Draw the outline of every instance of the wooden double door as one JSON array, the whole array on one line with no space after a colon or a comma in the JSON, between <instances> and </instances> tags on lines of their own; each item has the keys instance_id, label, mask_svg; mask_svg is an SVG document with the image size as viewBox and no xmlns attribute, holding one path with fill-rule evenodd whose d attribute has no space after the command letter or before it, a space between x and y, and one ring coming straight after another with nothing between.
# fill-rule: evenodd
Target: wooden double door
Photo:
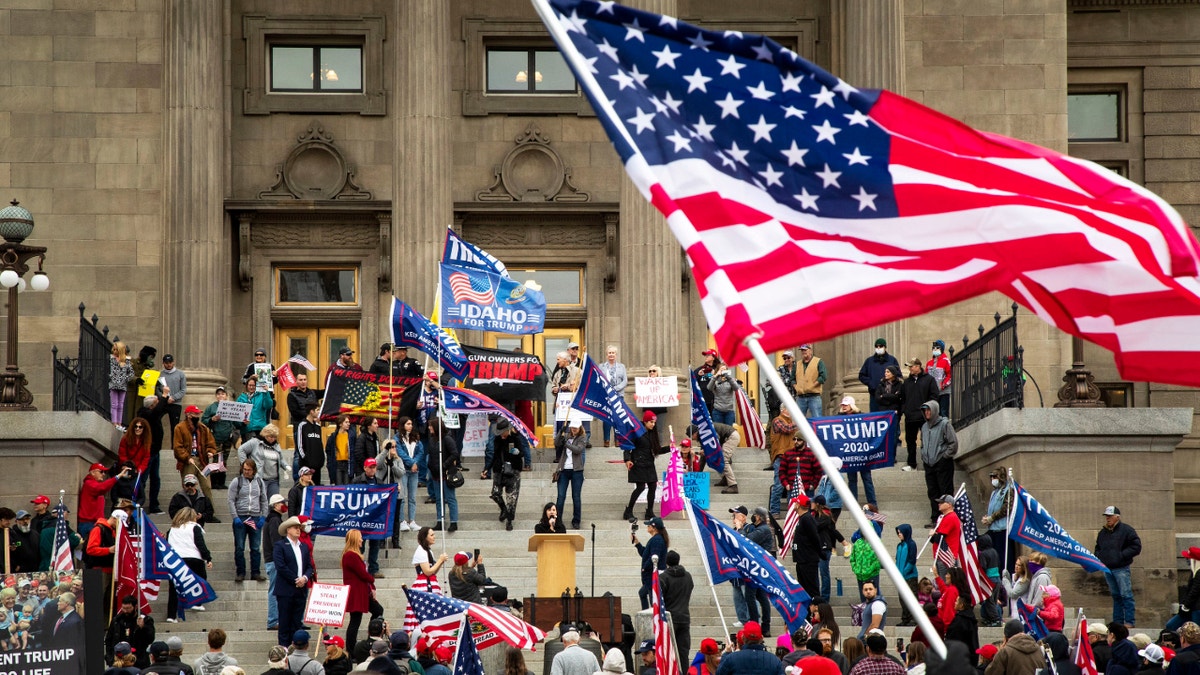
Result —
<instances>
[{"instance_id":1,"label":"wooden double door","mask_svg":"<svg viewBox=\"0 0 1200 675\"><path fill-rule=\"evenodd\" d=\"M318 368L312 372L295 363L289 364L295 375L306 374L311 388L323 389L325 384L322 379L328 366L337 359L342 348L348 347L355 352L354 359L361 364L365 358L364 370L374 358L374 352L364 354L359 351L359 326L276 326L272 361L277 367L295 355L303 356ZM276 386L277 409L280 415L279 426L284 429L292 424L286 403L286 393ZM286 442L286 447L292 447L292 434L285 431L281 443Z\"/></svg>"}]
</instances>

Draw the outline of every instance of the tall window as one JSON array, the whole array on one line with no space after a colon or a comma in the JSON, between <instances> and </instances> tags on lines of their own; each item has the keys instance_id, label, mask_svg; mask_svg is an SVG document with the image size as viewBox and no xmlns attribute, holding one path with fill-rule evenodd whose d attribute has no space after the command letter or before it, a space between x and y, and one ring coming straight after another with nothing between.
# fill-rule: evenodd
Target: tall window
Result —
<instances>
[{"instance_id":1,"label":"tall window","mask_svg":"<svg viewBox=\"0 0 1200 675\"><path fill-rule=\"evenodd\" d=\"M561 54L555 49L501 48L488 48L487 53L487 92L494 93L572 94L576 92L576 81Z\"/></svg>"},{"instance_id":2,"label":"tall window","mask_svg":"<svg viewBox=\"0 0 1200 675\"><path fill-rule=\"evenodd\" d=\"M1144 181L1143 92L1141 68L1069 68L1068 73L1067 112L1068 153L1073 156L1090 160L1138 183Z\"/></svg>"},{"instance_id":3,"label":"tall window","mask_svg":"<svg viewBox=\"0 0 1200 675\"><path fill-rule=\"evenodd\" d=\"M271 45L270 53L271 91L284 92L353 92L362 91L362 48L355 46L329 46Z\"/></svg>"}]
</instances>

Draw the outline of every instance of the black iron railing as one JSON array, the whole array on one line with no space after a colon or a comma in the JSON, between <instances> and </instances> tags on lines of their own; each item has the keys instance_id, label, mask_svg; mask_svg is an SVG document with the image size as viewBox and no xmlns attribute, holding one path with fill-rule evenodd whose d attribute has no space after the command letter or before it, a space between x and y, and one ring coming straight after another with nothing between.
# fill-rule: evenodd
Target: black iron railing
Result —
<instances>
[{"instance_id":1,"label":"black iron railing","mask_svg":"<svg viewBox=\"0 0 1200 675\"><path fill-rule=\"evenodd\" d=\"M80 318L80 330L78 346L78 357L59 357L57 344L52 347L54 371L53 410L58 411L74 411L93 410L106 419L110 418L109 393L109 359L114 341L120 340L116 335L109 341L109 327L97 328L98 318L94 313L90 319L85 318L85 306L82 302L78 307Z\"/></svg>"},{"instance_id":2,"label":"black iron railing","mask_svg":"<svg viewBox=\"0 0 1200 675\"><path fill-rule=\"evenodd\" d=\"M987 333L981 324L978 328L979 339L972 344L964 335L962 349L951 353L952 394L951 419L955 429L962 429L1005 407L1024 408L1023 388L1025 377L1023 367L1023 348L1019 343L1017 331L1017 305L1014 301L1012 307L1012 316L1002 321L999 312L994 315L996 326Z\"/></svg>"}]
</instances>

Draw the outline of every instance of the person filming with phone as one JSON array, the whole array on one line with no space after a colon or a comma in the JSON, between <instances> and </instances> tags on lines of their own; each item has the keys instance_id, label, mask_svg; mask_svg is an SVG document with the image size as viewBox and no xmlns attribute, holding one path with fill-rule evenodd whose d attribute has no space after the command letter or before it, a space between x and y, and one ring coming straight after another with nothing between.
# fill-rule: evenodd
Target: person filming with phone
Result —
<instances>
[{"instance_id":1,"label":"person filming with phone","mask_svg":"<svg viewBox=\"0 0 1200 675\"><path fill-rule=\"evenodd\" d=\"M638 593L642 609L648 609L652 584L652 577L655 565L653 556L657 556L657 567L659 571L666 570L666 556L669 546L669 536L661 518L655 517L645 521L646 531L652 536L644 546L636 536L637 524L632 524L631 541L641 556L641 574L642 586Z\"/></svg>"}]
</instances>

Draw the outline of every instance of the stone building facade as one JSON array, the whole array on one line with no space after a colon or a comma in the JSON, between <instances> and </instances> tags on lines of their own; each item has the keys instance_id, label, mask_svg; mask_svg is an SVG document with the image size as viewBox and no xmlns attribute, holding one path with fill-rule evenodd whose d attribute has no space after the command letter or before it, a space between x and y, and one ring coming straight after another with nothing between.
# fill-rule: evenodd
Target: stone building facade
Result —
<instances>
[{"instance_id":1,"label":"stone building facade","mask_svg":"<svg viewBox=\"0 0 1200 675\"><path fill-rule=\"evenodd\" d=\"M31 243L48 246L52 290L21 297L22 364L41 409L50 408L50 345L72 342L81 300L134 349L148 343L176 356L199 402L241 372L256 347L267 347L277 363L296 350L327 362L346 343L367 363L387 336L386 311L392 294L431 312L443 229L450 225L553 293L546 335L520 345L550 356L574 338L598 353L615 344L632 373L659 363L670 375L698 362L709 339L685 262L662 217L638 196L582 95L541 91L542 57L553 46L530 6L521 2L414 0L332 3L316 0L9 0L0 10L0 31L6 46L0 71L0 183L38 219ZM765 33L858 86L893 89L970 124L1093 159L1162 194L1194 225L1200 214L1200 1L1180 0L637 0L632 4L706 26ZM857 369L877 335L885 335L897 357L927 356L931 339L956 343L1010 305L1008 298L990 295L816 346L836 374L825 395L858 390ZM1030 316L1020 328L1027 370L1049 406L1072 358L1069 338ZM1119 380L1110 355L1089 346L1083 354L1112 401L1139 407L1195 407L1195 390ZM1178 530L1191 530L1200 513L1200 437L1192 436L1174 456ZM533 66L513 76L501 67L513 55L525 54ZM521 340L466 334L466 342L516 346ZM311 55L307 81L293 66Z\"/></svg>"}]
</instances>

